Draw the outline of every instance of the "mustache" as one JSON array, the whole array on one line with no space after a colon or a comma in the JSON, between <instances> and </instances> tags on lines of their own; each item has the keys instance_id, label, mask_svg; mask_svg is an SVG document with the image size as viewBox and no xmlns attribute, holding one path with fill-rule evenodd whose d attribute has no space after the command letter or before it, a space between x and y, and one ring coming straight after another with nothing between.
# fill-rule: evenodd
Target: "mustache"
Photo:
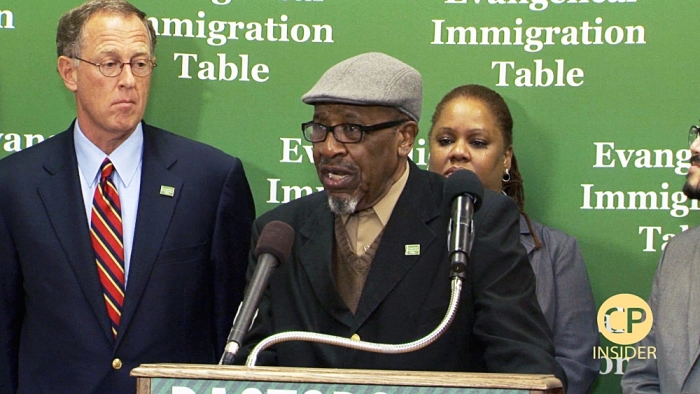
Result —
<instances>
[{"instance_id":1,"label":"mustache","mask_svg":"<svg viewBox=\"0 0 700 394\"><path fill-rule=\"evenodd\" d=\"M343 162L343 159L335 158L329 158L321 157L317 164L320 166L331 166L345 168L349 170L355 170L357 167L352 163Z\"/></svg>"},{"instance_id":2,"label":"mustache","mask_svg":"<svg viewBox=\"0 0 700 394\"><path fill-rule=\"evenodd\" d=\"M694 164L696 165L700 165L700 155L694 155L689 159L688 163L692 165Z\"/></svg>"}]
</instances>

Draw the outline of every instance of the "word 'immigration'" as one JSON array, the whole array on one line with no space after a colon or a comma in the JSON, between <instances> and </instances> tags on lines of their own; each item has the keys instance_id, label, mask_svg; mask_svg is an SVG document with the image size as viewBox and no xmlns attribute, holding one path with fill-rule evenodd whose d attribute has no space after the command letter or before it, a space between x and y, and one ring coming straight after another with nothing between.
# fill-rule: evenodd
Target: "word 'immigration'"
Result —
<instances>
[{"instance_id":1,"label":"word 'immigration'","mask_svg":"<svg viewBox=\"0 0 700 394\"><path fill-rule=\"evenodd\" d=\"M645 28L641 26L602 26L603 20L600 16L594 20L595 26L588 21L582 22L580 26L531 26L526 28L522 27L523 19L518 17L515 21L515 27L484 27L462 26L445 26L445 20L439 19L432 20L434 27L432 45L488 45L523 46L526 52L535 53L540 51L546 46L551 46L557 43L567 46L589 45L645 44Z\"/></svg>"},{"instance_id":2,"label":"word 'immigration'","mask_svg":"<svg viewBox=\"0 0 700 394\"><path fill-rule=\"evenodd\" d=\"M205 12L199 11L197 15L200 19L195 20L171 18L160 18L152 17L148 19L159 36L167 36L206 39L207 44L214 46L222 46L229 40L235 40L281 42L288 42L293 41L299 43L307 42L320 43L333 43L333 30L331 26L326 24L314 24L310 26L305 24L295 24L291 26L286 23L290 18L286 15L281 15L278 22L273 18L269 18L264 22L248 21L222 21L218 20L206 21L202 19L206 17Z\"/></svg>"},{"instance_id":3,"label":"word 'immigration'","mask_svg":"<svg viewBox=\"0 0 700 394\"><path fill-rule=\"evenodd\" d=\"M503 5L508 4L529 5L529 9L533 11L541 11L547 9L550 3L553 4L592 4L615 3L636 3L636 0L488 0L483 3ZM470 0L444 0L444 4L468 4ZM472 0L474 4L480 4L483 0Z\"/></svg>"},{"instance_id":4,"label":"word 'immigration'","mask_svg":"<svg viewBox=\"0 0 700 394\"><path fill-rule=\"evenodd\" d=\"M661 184L662 191L626 191L594 190L595 184L581 184L583 191L583 200L580 210L660 210L670 211L671 217L681 218L687 216L691 210L694 211L700 210L698 200L692 199L689 207L685 204L689 201L687 197L683 192L679 191L671 193L665 190L669 190L669 184L665 182Z\"/></svg>"}]
</instances>

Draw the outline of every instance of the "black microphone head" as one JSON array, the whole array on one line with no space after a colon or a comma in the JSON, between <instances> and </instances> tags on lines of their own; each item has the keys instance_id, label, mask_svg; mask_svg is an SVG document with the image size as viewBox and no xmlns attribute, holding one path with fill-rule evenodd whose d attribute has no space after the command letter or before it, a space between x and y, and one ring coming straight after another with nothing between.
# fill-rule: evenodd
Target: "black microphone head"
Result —
<instances>
[{"instance_id":1,"label":"black microphone head","mask_svg":"<svg viewBox=\"0 0 700 394\"><path fill-rule=\"evenodd\" d=\"M294 229L289 225L281 221L270 221L263 229L257 243L254 255L256 259L263 253L268 253L273 255L279 260L280 264L287 260L291 252L295 234Z\"/></svg>"},{"instance_id":2,"label":"black microphone head","mask_svg":"<svg viewBox=\"0 0 700 394\"><path fill-rule=\"evenodd\" d=\"M459 169L451 174L446 180L443 191L443 198L447 205L449 206L456 197L467 194L473 197L474 201L474 209L475 213L481 206L483 193L483 185L474 172L466 169Z\"/></svg>"}]
</instances>

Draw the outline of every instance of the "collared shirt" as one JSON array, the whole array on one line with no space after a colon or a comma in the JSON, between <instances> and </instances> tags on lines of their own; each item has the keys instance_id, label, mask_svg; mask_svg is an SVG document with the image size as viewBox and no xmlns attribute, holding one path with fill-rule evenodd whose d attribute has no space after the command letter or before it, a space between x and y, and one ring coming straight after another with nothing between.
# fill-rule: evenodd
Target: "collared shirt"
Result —
<instances>
[{"instance_id":1,"label":"collared shirt","mask_svg":"<svg viewBox=\"0 0 700 394\"><path fill-rule=\"evenodd\" d=\"M88 223L90 225L94 194L99 182L100 167L105 157L109 157L115 168L112 178L119 194L122 218L125 272L125 287L128 282L128 276L130 265L130 259L133 243L141 179L143 143L143 131L141 122L132 134L108 156L100 149L87 139L76 120L74 131L74 142L80 177L80 181Z\"/></svg>"},{"instance_id":2,"label":"collared shirt","mask_svg":"<svg viewBox=\"0 0 700 394\"><path fill-rule=\"evenodd\" d=\"M364 254L369 248L388 222L395 206L407 182L409 171L409 167L407 163L404 173L401 176L391 187L387 194L372 207L351 215L340 215L350 239L351 245L355 245L355 251L358 256Z\"/></svg>"}]
</instances>

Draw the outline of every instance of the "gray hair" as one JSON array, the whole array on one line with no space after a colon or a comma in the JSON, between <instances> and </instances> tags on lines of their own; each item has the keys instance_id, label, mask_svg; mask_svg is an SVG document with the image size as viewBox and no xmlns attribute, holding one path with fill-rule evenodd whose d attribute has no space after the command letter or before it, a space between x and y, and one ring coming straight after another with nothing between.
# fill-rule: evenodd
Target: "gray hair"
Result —
<instances>
[{"instance_id":1,"label":"gray hair","mask_svg":"<svg viewBox=\"0 0 700 394\"><path fill-rule=\"evenodd\" d=\"M359 200L358 196L353 196L348 198L328 196L328 204L330 209L332 213L340 215L350 215L355 213Z\"/></svg>"},{"instance_id":2,"label":"gray hair","mask_svg":"<svg viewBox=\"0 0 700 394\"><path fill-rule=\"evenodd\" d=\"M155 54L156 38L156 33L152 26L146 17L146 14L125 0L91 0L67 12L60 19L57 30L56 43L58 56L74 57L79 56L82 48L84 37L83 31L88 20L93 16L99 13L118 14L125 16L135 15L142 21L149 34L151 55Z\"/></svg>"}]
</instances>

